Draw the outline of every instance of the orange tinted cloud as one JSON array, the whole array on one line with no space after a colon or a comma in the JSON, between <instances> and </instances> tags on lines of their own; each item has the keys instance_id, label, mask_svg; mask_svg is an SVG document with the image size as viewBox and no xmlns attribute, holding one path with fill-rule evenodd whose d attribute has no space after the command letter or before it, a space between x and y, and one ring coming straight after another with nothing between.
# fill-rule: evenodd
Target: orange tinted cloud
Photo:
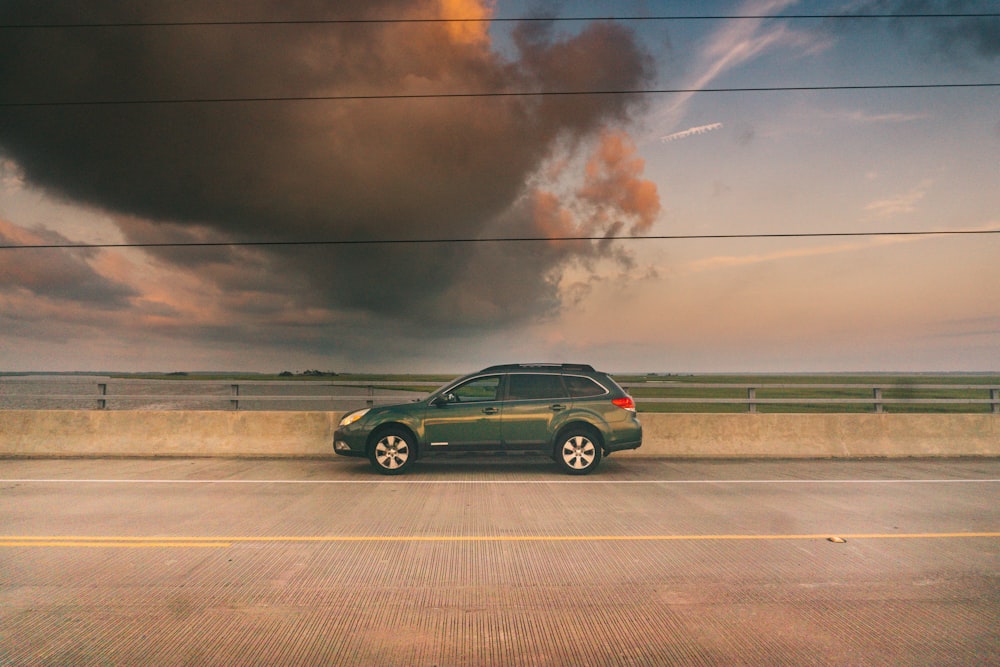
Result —
<instances>
[{"instance_id":1,"label":"orange tinted cloud","mask_svg":"<svg viewBox=\"0 0 1000 667\"><path fill-rule=\"evenodd\" d=\"M656 183L642 177L645 167L645 160L638 156L635 144L626 132L609 130L602 134L599 145L587 163L585 181L578 193L582 198L601 209L618 227L626 221L631 223L630 230L633 234L648 231L661 211L661 205Z\"/></svg>"},{"instance_id":2,"label":"orange tinted cloud","mask_svg":"<svg viewBox=\"0 0 1000 667\"><path fill-rule=\"evenodd\" d=\"M577 235L579 231L576 227L572 213L562 205L558 196L551 192L539 190L533 194L532 205L532 213L535 225L544 237L552 239Z\"/></svg>"},{"instance_id":3,"label":"orange tinted cloud","mask_svg":"<svg viewBox=\"0 0 1000 667\"><path fill-rule=\"evenodd\" d=\"M441 18L481 19L491 18L493 12L492 3L487 4L476 0L438 0ZM455 43L482 45L489 43L488 28L489 24L484 21L456 21L445 24L449 35Z\"/></svg>"}]
</instances>

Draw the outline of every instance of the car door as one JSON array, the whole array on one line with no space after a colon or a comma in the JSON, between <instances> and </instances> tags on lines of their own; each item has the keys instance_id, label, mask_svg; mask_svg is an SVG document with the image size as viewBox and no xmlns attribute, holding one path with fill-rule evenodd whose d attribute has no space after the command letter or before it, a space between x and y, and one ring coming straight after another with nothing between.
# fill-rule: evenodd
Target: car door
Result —
<instances>
[{"instance_id":1,"label":"car door","mask_svg":"<svg viewBox=\"0 0 1000 667\"><path fill-rule=\"evenodd\" d=\"M451 389L430 405L425 414L424 427L425 439L431 449L452 450L475 450L501 447L500 429L502 410L502 403L499 396L502 375L497 374L473 378Z\"/></svg>"},{"instance_id":2,"label":"car door","mask_svg":"<svg viewBox=\"0 0 1000 667\"><path fill-rule=\"evenodd\" d=\"M513 373L508 376L507 399L504 404L501 430L505 448L513 450L541 449L550 443L554 430L554 424L571 405L560 375L549 373Z\"/></svg>"}]
</instances>

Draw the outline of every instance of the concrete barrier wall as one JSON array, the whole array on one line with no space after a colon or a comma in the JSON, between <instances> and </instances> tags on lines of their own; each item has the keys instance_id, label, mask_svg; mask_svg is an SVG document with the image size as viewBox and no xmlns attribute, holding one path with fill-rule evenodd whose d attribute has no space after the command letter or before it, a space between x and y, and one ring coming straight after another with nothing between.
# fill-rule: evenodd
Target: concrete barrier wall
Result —
<instances>
[{"instance_id":1,"label":"concrete barrier wall","mask_svg":"<svg viewBox=\"0 0 1000 667\"><path fill-rule=\"evenodd\" d=\"M34 455L55 456L99 455L120 456L204 456L295 457L332 455L332 434L341 414L332 412L168 411L30 411L0 411L0 455L30 456Z\"/></svg>"},{"instance_id":2,"label":"concrete barrier wall","mask_svg":"<svg viewBox=\"0 0 1000 667\"><path fill-rule=\"evenodd\" d=\"M645 442L640 450L616 453L615 457L783 458L1000 456L1000 415L802 414L673 414L641 413ZM341 413L325 412L133 411L11 411L0 411L0 456L192 456L319 457L333 456L332 437Z\"/></svg>"},{"instance_id":3,"label":"concrete barrier wall","mask_svg":"<svg viewBox=\"0 0 1000 667\"><path fill-rule=\"evenodd\" d=\"M670 457L751 457L774 458L1000 456L1000 416L987 414L715 414L645 414L640 416L644 425L644 446L634 454Z\"/></svg>"}]
</instances>

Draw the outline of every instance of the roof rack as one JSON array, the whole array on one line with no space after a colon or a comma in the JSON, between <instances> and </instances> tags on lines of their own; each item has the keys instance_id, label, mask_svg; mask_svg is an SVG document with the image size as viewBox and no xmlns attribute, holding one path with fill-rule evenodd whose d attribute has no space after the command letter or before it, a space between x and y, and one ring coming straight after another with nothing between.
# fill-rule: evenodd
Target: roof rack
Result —
<instances>
[{"instance_id":1,"label":"roof rack","mask_svg":"<svg viewBox=\"0 0 1000 667\"><path fill-rule=\"evenodd\" d=\"M595 370L591 365L566 363L561 364L555 363L526 363L522 364L506 364L490 366L479 372L490 372L516 370L535 369L546 369L550 370L557 369L565 371L578 371L595 372Z\"/></svg>"}]
</instances>

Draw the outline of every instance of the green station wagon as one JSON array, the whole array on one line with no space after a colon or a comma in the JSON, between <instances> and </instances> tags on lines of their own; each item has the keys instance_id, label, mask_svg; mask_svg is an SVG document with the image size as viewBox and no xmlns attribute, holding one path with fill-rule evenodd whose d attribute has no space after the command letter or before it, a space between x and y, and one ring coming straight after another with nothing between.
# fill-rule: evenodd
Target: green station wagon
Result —
<instances>
[{"instance_id":1,"label":"green station wagon","mask_svg":"<svg viewBox=\"0 0 1000 667\"><path fill-rule=\"evenodd\" d=\"M342 418L334 436L334 452L346 456L367 457L379 473L396 475L407 470L421 456L429 452L539 451L551 457L569 474L587 474L594 470L603 456L617 451L641 447L642 427L636 415L635 401L605 373L596 371L589 365L569 364L492 366L449 383L422 400L406 404L374 407L349 412Z\"/></svg>"}]
</instances>

